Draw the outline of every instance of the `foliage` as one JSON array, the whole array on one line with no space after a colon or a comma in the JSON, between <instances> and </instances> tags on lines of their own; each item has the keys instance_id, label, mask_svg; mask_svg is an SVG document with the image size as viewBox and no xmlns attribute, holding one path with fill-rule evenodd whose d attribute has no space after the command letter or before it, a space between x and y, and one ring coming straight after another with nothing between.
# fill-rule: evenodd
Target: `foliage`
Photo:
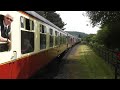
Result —
<instances>
[{"instance_id":1,"label":"foliage","mask_svg":"<svg viewBox=\"0 0 120 90\"><path fill-rule=\"evenodd\" d=\"M106 41L109 34L109 29L108 31L107 26L103 27L102 26L101 30L98 30L96 37L98 43L101 44L105 44Z\"/></svg>"},{"instance_id":2,"label":"foliage","mask_svg":"<svg viewBox=\"0 0 120 90\"><path fill-rule=\"evenodd\" d=\"M113 49L116 48L120 48L120 41L119 43L120 35L120 11L87 11L87 15L91 21L91 23L93 26L93 27L98 24L102 25L101 26L101 28L97 33L96 38L96 42L100 44L104 44L107 48Z\"/></svg>"},{"instance_id":3,"label":"foliage","mask_svg":"<svg viewBox=\"0 0 120 90\"><path fill-rule=\"evenodd\" d=\"M35 11L42 16L47 19L54 24L60 28L64 30L65 29L64 26L66 25L62 20L59 14L55 13L55 11Z\"/></svg>"},{"instance_id":4,"label":"foliage","mask_svg":"<svg viewBox=\"0 0 120 90\"><path fill-rule=\"evenodd\" d=\"M93 26L93 27L98 24L105 25L103 24L108 24L114 22L119 22L120 20L120 11L87 11L87 13L86 11L87 15L91 21L91 23Z\"/></svg>"},{"instance_id":5,"label":"foliage","mask_svg":"<svg viewBox=\"0 0 120 90\"><path fill-rule=\"evenodd\" d=\"M109 33L106 40L107 46L110 48L120 48L120 41L119 43L120 37L120 23L116 23L118 22L112 24L111 22L111 26L110 24L108 28L109 32Z\"/></svg>"},{"instance_id":6,"label":"foliage","mask_svg":"<svg viewBox=\"0 0 120 90\"><path fill-rule=\"evenodd\" d=\"M95 34L89 34L88 36L84 37L84 39L82 40L89 42L87 43L94 42L95 38L94 40L95 37Z\"/></svg>"}]
</instances>

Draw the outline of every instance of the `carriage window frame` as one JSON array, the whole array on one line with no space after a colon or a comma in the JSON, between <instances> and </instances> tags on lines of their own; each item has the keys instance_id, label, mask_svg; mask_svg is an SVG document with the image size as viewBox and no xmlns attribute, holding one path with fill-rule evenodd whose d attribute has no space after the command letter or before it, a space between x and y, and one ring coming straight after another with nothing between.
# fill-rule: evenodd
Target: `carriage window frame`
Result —
<instances>
[{"instance_id":1,"label":"carriage window frame","mask_svg":"<svg viewBox=\"0 0 120 90\"><path fill-rule=\"evenodd\" d=\"M66 44L66 36L67 35L63 34L63 44Z\"/></svg>"},{"instance_id":2,"label":"carriage window frame","mask_svg":"<svg viewBox=\"0 0 120 90\"><path fill-rule=\"evenodd\" d=\"M64 34L60 33L60 45L64 44L63 43L63 35Z\"/></svg>"},{"instance_id":3,"label":"carriage window frame","mask_svg":"<svg viewBox=\"0 0 120 90\"><path fill-rule=\"evenodd\" d=\"M34 41L35 43L35 39L34 36L35 38L34 32L23 30L21 30L21 54L33 53L35 48L35 44ZM22 48L22 44L23 45L25 39L29 40L29 44L32 46L32 50L31 51L27 51L23 52L24 45ZM30 37L27 37L28 35L25 35L25 38L23 38L22 33L26 33L30 35L29 36ZM30 34L34 34L33 35L32 37ZM32 39L29 38L33 37Z\"/></svg>"},{"instance_id":4,"label":"carriage window frame","mask_svg":"<svg viewBox=\"0 0 120 90\"><path fill-rule=\"evenodd\" d=\"M58 37L59 33L58 31L55 31L55 46L59 45L59 35Z\"/></svg>"},{"instance_id":5,"label":"carriage window frame","mask_svg":"<svg viewBox=\"0 0 120 90\"><path fill-rule=\"evenodd\" d=\"M58 45L60 45L60 32L58 32Z\"/></svg>"},{"instance_id":6,"label":"carriage window frame","mask_svg":"<svg viewBox=\"0 0 120 90\"><path fill-rule=\"evenodd\" d=\"M52 37L53 35L53 29L50 28L49 31L49 33Z\"/></svg>"},{"instance_id":7,"label":"carriage window frame","mask_svg":"<svg viewBox=\"0 0 120 90\"><path fill-rule=\"evenodd\" d=\"M40 33L47 33L47 29L45 25L41 24L40 25Z\"/></svg>"},{"instance_id":8,"label":"carriage window frame","mask_svg":"<svg viewBox=\"0 0 120 90\"><path fill-rule=\"evenodd\" d=\"M21 28L25 28L25 18L22 16L20 16L20 26Z\"/></svg>"},{"instance_id":9,"label":"carriage window frame","mask_svg":"<svg viewBox=\"0 0 120 90\"><path fill-rule=\"evenodd\" d=\"M40 50L45 50L47 47L47 27L45 25L41 24L40 23ZM43 39L41 37L43 35L45 35L46 39L45 37L45 41L43 41ZM43 43L42 45L41 40Z\"/></svg>"},{"instance_id":10,"label":"carriage window frame","mask_svg":"<svg viewBox=\"0 0 120 90\"><path fill-rule=\"evenodd\" d=\"M58 36L58 31L55 31L55 36Z\"/></svg>"},{"instance_id":11,"label":"carriage window frame","mask_svg":"<svg viewBox=\"0 0 120 90\"><path fill-rule=\"evenodd\" d=\"M23 16L20 16L20 26L23 30L32 31L36 28L35 27L34 20L27 18Z\"/></svg>"},{"instance_id":12,"label":"carriage window frame","mask_svg":"<svg viewBox=\"0 0 120 90\"><path fill-rule=\"evenodd\" d=\"M35 24L34 26L34 22L35 21L31 20L31 30L34 30Z\"/></svg>"},{"instance_id":13,"label":"carriage window frame","mask_svg":"<svg viewBox=\"0 0 120 90\"><path fill-rule=\"evenodd\" d=\"M53 29L51 28L49 28L49 39L50 37L49 42L49 47L52 48L53 48L54 44L54 40Z\"/></svg>"},{"instance_id":14,"label":"carriage window frame","mask_svg":"<svg viewBox=\"0 0 120 90\"><path fill-rule=\"evenodd\" d=\"M30 19L25 18L25 28L26 30L30 30L31 28Z\"/></svg>"},{"instance_id":15,"label":"carriage window frame","mask_svg":"<svg viewBox=\"0 0 120 90\"><path fill-rule=\"evenodd\" d=\"M35 35L34 26L34 21L23 16L20 16L20 24L21 24L21 18L23 18L23 20L24 24L23 22L24 28L21 27L21 54L33 53L35 48L35 37L34 39ZM27 38L32 46L32 50L28 52L23 53L22 50L23 52L23 46L22 46L24 39L23 37L22 39L22 32L25 33L31 33L32 35L32 36L28 38L25 36L26 38L26 40ZM33 39L28 39L32 37L33 37ZM20 26L21 26L21 25L20 25Z\"/></svg>"}]
</instances>

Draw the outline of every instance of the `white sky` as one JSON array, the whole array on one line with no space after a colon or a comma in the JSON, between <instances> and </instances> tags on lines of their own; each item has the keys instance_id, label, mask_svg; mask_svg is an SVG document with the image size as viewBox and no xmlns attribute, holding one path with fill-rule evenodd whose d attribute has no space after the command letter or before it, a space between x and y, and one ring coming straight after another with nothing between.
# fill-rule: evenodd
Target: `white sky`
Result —
<instances>
[{"instance_id":1,"label":"white sky","mask_svg":"<svg viewBox=\"0 0 120 90\"><path fill-rule=\"evenodd\" d=\"M65 31L77 31L89 34L96 34L97 32L98 29L99 31L99 27L94 27L93 29L91 24L90 26L90 21L87 16L83 16L83 12L85 15L85 11L56 11L56 13L60 15L61 18L64 23L66 23L68 24L63 27L66 28ZM88 27L87 25L88 23Z\"/></svg>"}]
</instances>

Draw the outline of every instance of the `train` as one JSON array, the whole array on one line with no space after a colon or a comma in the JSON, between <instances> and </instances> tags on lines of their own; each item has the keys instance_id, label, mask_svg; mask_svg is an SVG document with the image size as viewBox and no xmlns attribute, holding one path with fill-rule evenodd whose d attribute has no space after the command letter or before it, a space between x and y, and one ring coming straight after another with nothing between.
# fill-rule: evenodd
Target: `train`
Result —
<instances>
[{"instance_id":1,"label":"train","mask_svg":"<svg viewBox=\"0 0 120 90\"><path fill-rule=\"evenodd\" d=\"M6 14L10 14L13 18L13 20L10 26L10 30L11 34L10 37L11 43L8 50L2 51L0 49L0 79L28 79L32 76L39 70L49 64L53 59L57 57L66 50L67 50L77 43L80 42L80 39L64 31L52 23L48 20L41 16L37 13L34 11L0 11L0 21ZM7 44L6 42L0 42L0 45Z\"/></svg>"}]
</instances>

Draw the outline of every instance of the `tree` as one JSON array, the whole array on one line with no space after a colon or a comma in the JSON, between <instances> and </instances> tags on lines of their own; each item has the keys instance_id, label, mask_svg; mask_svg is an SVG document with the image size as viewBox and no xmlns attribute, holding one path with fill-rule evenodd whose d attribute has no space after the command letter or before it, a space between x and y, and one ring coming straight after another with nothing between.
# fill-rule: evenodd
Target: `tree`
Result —
<instances>
[{"instance_id":1,"label":"tree","mask_svg":"<svg viewBox=\"0 0 120 90\"><path fill-rule=\"evenodd\" d=\"M88 42L89 43L95 40L92 40L95 38L92 38L96 35L94 34L91 34L87 35L85 38L84 36L84 40Z\"/></svg>"},{"instance_id":2,"label":"tree","mask_svg":"<svg viewBox=\"0 0 120 90\"><path fill-rule=\"evenodd\" d=\"M106 42L108 38L109 32L108 27L106 25L105 27L101 27L101 28L102 29L97 31L96 40L99 44L105 44L105 46L107 42Z\"/></svg>"},{"instance_id":3,"label":"tree","mask_svg":"<svg viewBox=\"0 0 120 90\"><path fill-rule=\"evenodd\" d=\"M98 24L102 25L101 26L101 31L100 29L97 33L97 36L96 36L99 43L102 44L103 44L107 47L111 49L118 48L120 48L120 42L118 41L120 38L120 11L87 11L87 15L91 21L91 23L93 26L93 27Z\"/></svg>"},{"instance_id":4,"label":"tree","mask_svg":"<svg viewBox=\"0 0 120 90\"><path fill-rule=\"evenodd\" d=\"M51 22L63 30L65 29L64 26L66 25L62 20L59 14L55 13L55 11L36 11L36 12Z\"/></svg>"},{"instance_id":5,"label":"tree","mask_svg":"<svg viewBox=\"0 0 120 90\"><path fill-rule=\"evenodd\" d=\"M64 26L66 25L62 20L59 14L51 12L48 12L46 19L50 20L50 21L60 28L63 29Z\"/></svg>"},{"instance_id":6,"label":"tree","mask_svg":"<svg viewBox=\"0 0 120 90\"><path fill-rule=\"evenodd\" d=\"M44 17L45 19L45 12L43 11L34 11L36 12L40 15Z\"/></svg>"},{"instance_id":7,"label":"tree","mask_svg":"<svg viewBox=\"0 0 120 90\"><path fill-rule=\"evenodd\" d=\"M120 11L86 11L87 16L88 16L91 21L91 23L93 26L93 27L97 25L97 24L104 25L114 22L120 22Z\"/></svg>"}]
</instances>

